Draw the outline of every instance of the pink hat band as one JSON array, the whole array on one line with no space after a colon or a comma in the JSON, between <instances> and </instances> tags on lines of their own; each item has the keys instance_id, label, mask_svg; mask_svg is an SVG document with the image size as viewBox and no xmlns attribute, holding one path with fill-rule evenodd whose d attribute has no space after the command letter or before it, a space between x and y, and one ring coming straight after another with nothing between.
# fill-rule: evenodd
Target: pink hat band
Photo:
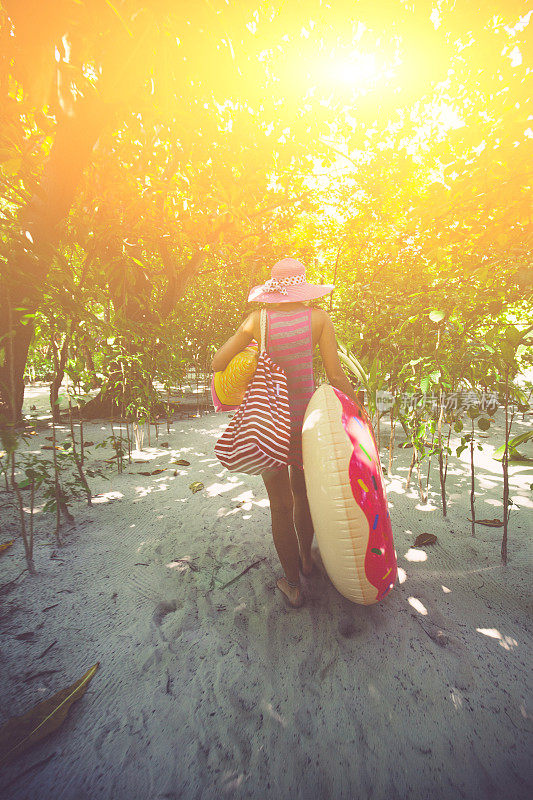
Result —
<instances>
[{"instance_id":1,"label":"pink hat band","mask_svg":"<svg viewBox=\"0 0 533 800\"><path fill-rule=\"evenodd\" d=\"M284 258L276 263L272 269L270 278L264 284L254 287L249 294L248 301L266 303L301 302L318 298L330 293L334 289L334 285L312 284L307 283L304 264L292 258Z\"/></svg>"}]
</instances>

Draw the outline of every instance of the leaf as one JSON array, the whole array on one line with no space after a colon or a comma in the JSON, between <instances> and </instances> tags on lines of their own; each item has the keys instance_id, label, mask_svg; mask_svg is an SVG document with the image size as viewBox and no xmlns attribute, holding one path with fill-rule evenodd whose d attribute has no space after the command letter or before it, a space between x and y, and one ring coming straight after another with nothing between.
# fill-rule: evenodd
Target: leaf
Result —
<instances>
[{"instance_id":1,"label":"leaf","mask_svg":"<svg viewBox=\"0 0 533 800\"><path fill-rule=\"evenodd\" d=\"M189 463L188 461L183 459L178 459L180 460L175 460L170 463L172 463L177 465L188 466L190 465L190 461Z\"/></svg>"},{"instance_id":2,"label":"leaf","mask_svg":"<svg viewBox=\"0 0 533 800\"><path fill-rule=\"evenodd\" d=\"M148 474L155 475L159 474L165 471L165 469L163 468L157 468L150 473Z\"/></svg>"},{"instance_id":3,"label":"leaf","mask_svg":"<svg viewBox=\"0 0 533 800\"><path fill-rule=\"evenodd\" d=\"M200 482L193 482L189 487L193 493L196 493L200 491L204 488L204 484Z\"/></svg>"},{"instance_id":4,"label":"leaf","mask_svg":"<svg viewBox=\"0 0 533 800\"><path fill-rule=\"evenodd\" d=\"M474 520L475 524L480 524L488 527L492 527L496 528L503 527L503 521L496 519L485 519L481 520ZM468 517L468 521L472 522L472 520Z\"/></svg>"},{"instance_id":5,"label":"leaf","mask_svg":"<svg viewBox=\"0 0 533 800\"><path fill-rule=\"evenodd\" d=\"M60 727L66 717L71 705L85 693L89 683L99 666L98 661L75 683L36 705L22 716L12 718L0 728L0 765L4 764L17 756L33 744L43 739Z\"/></svg>"},{"instance_id":6,"label":"leaf","mask_svg":"<svg viewBox=\"0 0 533 800\"><path fill-rule=\"evenodd\" d=\"M523 444L533 438L533 431L527 431L524 433L519 433L518 436L513 436L513 438L509 440L509 447L516 448L519 444ZM504 447L505 450L505 444Z\"/></svg>"},{"instance_id":7,"label":"leaf","mask_svg":"<svg viewBox=\"0 0 533 800\"><path fill-rule=\"evenodd\" d=\"M381 381L377 379L381 372L381 364L379 358L376 356L373 360L371 365L369 377L368 379L370 388L371 390L378 389L381 384Z\"/></svg>"},{"instance_id":8,"label":"leaf","mask_svg":"<svg viewBox=\"0 0 533 800\"><path fill-rule=\"evenodd\" d=\"M348 369L365 387L368 392L369 383L369 379L365 371L359 361L352 355L348 355L348 352L344 345L339 343L338 352L340 359Z\"/></svg>"},{"instance_id":9,"label":"leaf","mask_svg":"<svg viewBox=\"0 0 533 800\"><path fill-rule=\"evenodd\" d=\"M510 458L514 459L515 458L525 459L526 461L531 460L521 455L515 450L519 445L533 438L533 431L527 431L508 440L508 450ZM495 450L493 454L493 458L500 461L503 459L505 448L505 444Z\"/></svg>"},{"instance_id":10,"label":"leaf","mask_svg":"<svg viewBox=\"0 0 533 800\"><path fill-rule=\"evenodd\" d=\"M433 544L437 542L437 536L433 534L426 533L422 533L415 538L414 545L417 546L424 546Z\"/></svg>"},{"instance_id":11,"label":"leaf","mask_svg":"<svg viewBox=\"0 0 533 800\"><path fill-rule=\"evenodd\" d=\"M429 314L429 319L432 321L436 323L440 322L444 317L445 316L443 311L437 310L432 310Z\"/></svg>"},{"instance_id":12,"label":"leaf","mask_svg":"<svg viewBox=\"0 0 533 800\"><path fill-rule=\"evenodd\" d=\"M11 540L0 544L0 554L6 550L11 546L13 545L14 541L15 540Z\"/></svg>"},{"instance_id":13,"label":"leaf","mask_svg":"<svg viewBox=\"0 0 533 800\"><path fill-rule=\"evenodd\" d=\"M490 426L490 421L488 418L484 417L478 420L478 426L480 430L485 431L489 430Z\"/></svg>"}]
</instances>

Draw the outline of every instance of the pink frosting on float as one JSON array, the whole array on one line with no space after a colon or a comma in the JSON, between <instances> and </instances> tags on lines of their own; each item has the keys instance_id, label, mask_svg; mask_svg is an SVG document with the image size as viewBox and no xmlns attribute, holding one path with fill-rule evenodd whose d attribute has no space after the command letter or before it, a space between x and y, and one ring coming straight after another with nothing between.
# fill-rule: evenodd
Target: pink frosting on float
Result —
<instances>
[{"instance_id":1,"label":"pink frosting on float","mask_svg":"<svg viewBox=\"0 0 533 800\"><path fill-rule=\"evenodd\" d=\"M354 449L349 464L349 474L351 491L356 502L363 511L368 522L369 534L364 564L366 578L377 590L377 600L384 598L393 587L397 576L397 563L392 534L392 528L379 456L371 424L367 413L363 406L355 403L339 390L333 389L342 406L342 423Z\"/></svg>"}]
</instances>

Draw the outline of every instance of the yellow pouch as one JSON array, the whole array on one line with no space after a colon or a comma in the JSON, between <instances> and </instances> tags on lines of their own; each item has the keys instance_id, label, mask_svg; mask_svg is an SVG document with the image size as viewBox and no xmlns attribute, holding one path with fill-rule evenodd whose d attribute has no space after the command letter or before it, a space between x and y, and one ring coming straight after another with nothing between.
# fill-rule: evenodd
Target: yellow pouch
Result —
<instances>
[{"instance_id":1,"label":"yellow pouch","mask_svg":"<svg viewBox=\"0 0 533 800\"><path fill-rule=\"evenodd\" d=\"M238 406L242 401L249 383L256 369L258 358L258 349L256 344L248 346L244 351L237 354L223 371L214 373L214 388L217 396L222 404L230 406Z\"/></svg>"}]
</instances>

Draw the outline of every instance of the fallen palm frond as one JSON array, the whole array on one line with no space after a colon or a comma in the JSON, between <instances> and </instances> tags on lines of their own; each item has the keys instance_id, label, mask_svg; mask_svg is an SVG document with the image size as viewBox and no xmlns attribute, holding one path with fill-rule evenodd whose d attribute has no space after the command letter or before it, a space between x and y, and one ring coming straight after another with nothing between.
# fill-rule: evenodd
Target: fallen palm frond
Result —
<instances>
[{"instance_id":1,"label":"fallen palm frond","mask_svg":"<svg viewBox=\"0 0 533 800\"><path fill-rule=\"evenodd\" d=\"M11 540L0 544L0 553L4 552L6 550L11 546L13 545L14 541L15 540Z\"/></svg>"},{"instance_id":2,"label":"fallen palm frond","mask_svg":"<svg viewBox=\"0 0 533 800\"><path fill-rule=\"evenodd\" d=\"M75 683L36 705L22 716L12 718L0 728L0 766L4 765L23 752L32 745L43 739L60 727L66 717L71 705L85 693L89 683L99 666L98 661Z\"/></svg>"},{"instance_id":3,"label":"fallen palm frond","mask_svg":"<svg viewBox=\"0 0 533 800\"><path fill-rule=\"evenodd\" d=\"M484 519L480 520L476 519L473 520L469 518L467 519L475 524L482 525L489 527L502 527L504 524L502 520L496 519Z\"/></svg>"},{"instance_id":4,"label":"fallen palm frond","mask_svg":"<svg viewBox=\"0 0 533 800\"><path fill-rule=\"evenodd\" d=\"M259 559L248 566L232 579L226 583L221 586L217 587L220 591L228 587L237 581L241 577L253 568L264 561L266 557L262 557L264 558Z\"/></svg>"},{"instance_id":5,"label":"fallen palm frond","mask_svg":"<svg viewBox=\"0 0 533 800\"><path fill-rule=\"evenodd\" d=\"M437 542L437 536L433 534L427 533L423 533L418 535L414 541L414 545L418 547L425 546L433 544Z\"/></svg>"}]
</instances>

